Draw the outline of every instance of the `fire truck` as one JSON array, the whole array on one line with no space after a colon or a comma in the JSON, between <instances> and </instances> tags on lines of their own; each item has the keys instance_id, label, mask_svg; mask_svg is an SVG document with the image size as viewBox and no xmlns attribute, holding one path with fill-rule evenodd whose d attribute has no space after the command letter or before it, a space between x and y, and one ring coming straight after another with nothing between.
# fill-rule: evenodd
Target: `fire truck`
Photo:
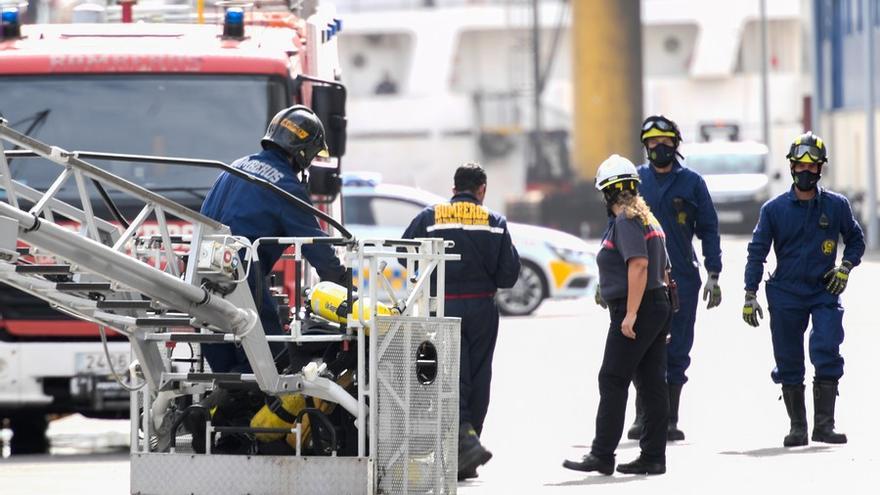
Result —
<instances>
[{"instance_id":1,"label":"fire truck","mask_svg":"<svg viewBox=\"0 0 880 495\"><path fill-rule=\"evenodd\" d=\"M122 3L120 23L22 25L18 5L3 7L0 39L0 116L13 128L62 148L107 153L97 166L196 211L219 172L211 168L115 161L112 153L190 157L227 162L259 150L259 140L270 118L279 110L297 103L312 107L325 124L331 158L312 173L313 189L332 205L339 163L345 147L345 88L341 85L335 38L343 25L331 6L321 5L306 13L282 9L266 10L228 2L213 15L193 12L191 23L130 22L142 16L137 5ZM0 420L13 429L12 454L47 452L46 431L50 415L76 413L103 419L129 416L129 394L108 377L111 367L124 372L130 361L129 343L122 335L107 334L109 352L103 352L97 325L72 318L31 296L0 283ZM46 160L17 156L8 149L11 178L36 190L51 189L57 170ZM101 211L97 200L95 215L117 214L130 219L138 212L124 198L85 183L89 195L108 194L116 200L117 212ZM78 201L78 184L68 180L54 195L60 201ZM295 275L289 264L276 266L278 283L293 288ZM189 235L193 226L169 221L170 234ZM138 235L149 236L155 224L143 224Z\"/></svg>"}]
</instances>

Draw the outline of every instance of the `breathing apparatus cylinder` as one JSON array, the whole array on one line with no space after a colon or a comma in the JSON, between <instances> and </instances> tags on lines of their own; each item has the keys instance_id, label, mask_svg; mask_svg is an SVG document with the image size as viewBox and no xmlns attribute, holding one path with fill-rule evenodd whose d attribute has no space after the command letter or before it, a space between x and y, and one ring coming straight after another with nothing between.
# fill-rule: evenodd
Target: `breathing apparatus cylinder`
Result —
<instances>
[{"instance_id":1,"label":"breathing apparatus cylinder","mask_svg":"<svg viewBox=\"0 0 880 495\"><path fill-rule=\"evenodd\" d=\"M308 398L300 393L294 393L272 398L251 419L250 426L254 428L274 428L293 429L299 417L301 425L301 440L303 445L308 445L312 434L311 419L308 414L302 414L310 406L319 413L328 415L333 412L337 404L333 402L316 398ZM292 433L259 433L254 436L261 442L271 442L284 437L287 444L292 448L296 449L296 435ZM337 384L351 393L353 393L354 378L351 372L345 371L336 380Z\"/></svg>"},{"instance_id":2,"label":"breathing apparatus cylinder","mask_svg":"<svg viewBox=\"0 0 880 495\"><path fill-rule=\"evenodd\" d=\"M341 323L347 323L347 316L350 312L353 318L359 319L363 310L365 319L371 318L371 304L369 298L352 297L352 310L349 311L347 298L348 294L346 287L324 280L313 287L309 295L311 309L313 313L332 322ZM383 316L393 315L399 313L395 308L377 301L376 306L378 315Z\"/></svg>"}]
</instances>

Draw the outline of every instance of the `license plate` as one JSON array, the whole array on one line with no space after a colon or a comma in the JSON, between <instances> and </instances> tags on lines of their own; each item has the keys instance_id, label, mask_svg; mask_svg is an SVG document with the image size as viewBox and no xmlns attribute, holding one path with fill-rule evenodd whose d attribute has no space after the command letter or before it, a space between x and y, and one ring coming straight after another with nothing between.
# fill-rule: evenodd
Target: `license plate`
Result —
<instances>
[{"instance_id":1,"label":"license plate","mask_svg":"<svg viewBox=\"0 0 880 495\"><path fill-rule=\"evenodd\" d=\"M743 221L744 217L743 213L740 211L717 211L718 221L724 223L738 223Z\"/></svg>"},{"instance_id":2,"label":"license plate","mask_svg":"<svg viewBox=\"0 0 880 495\"><path fill-rule=\"evenodd\" d=\"M75 360L75 369L77 374L108 375L111 373L110 367L107 359L107 355L103 352L86 352L84 353L76 353ZM109 354L113 367L117 373L121 374L128 373L127 368L129 364L129 352L112 352Z\"/></svg>"}]
</instances>

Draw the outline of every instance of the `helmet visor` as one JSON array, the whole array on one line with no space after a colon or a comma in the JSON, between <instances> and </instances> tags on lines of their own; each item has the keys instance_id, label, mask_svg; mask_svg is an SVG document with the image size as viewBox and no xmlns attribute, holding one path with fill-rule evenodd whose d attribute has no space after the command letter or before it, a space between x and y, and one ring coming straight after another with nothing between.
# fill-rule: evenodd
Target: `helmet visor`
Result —
<instances>
[{"instance_id":1,"label":"helmet visor","mask_svg":"<svg viewBox=\"0 0 880 495\"><path fill-rule=\"evenodd\" d=\"M820 162L824 160L822 150L813 145L807 144L799 144L791 151L788 157L791 161Z\"/></svg>"},{"instance_id":2,"label":"helmet visor","mask_svg":"<svg viewBox=\"0 0 880 495\"><path fill-rule=\"evenodd\" d=\"M619 174L621 175L612 176L600 181L597 180L596 188L600 190L604 190L615 184L618 184L616 188L619 189L635 189L640 181L638 174Z\"/></svg>"},{"instance_id":3,"label":"helmet visor","mask_svg":"<svg viewBox=\"0 0 880 495\"><path fill-rule=\"evenodd\" d=\"M642 131L646 132L652 129L658 129L662 131L667 131L674 132L673 125L669 121L661 119L652 119L645 122L642 127Z\"/></svg>"}]
</instances>

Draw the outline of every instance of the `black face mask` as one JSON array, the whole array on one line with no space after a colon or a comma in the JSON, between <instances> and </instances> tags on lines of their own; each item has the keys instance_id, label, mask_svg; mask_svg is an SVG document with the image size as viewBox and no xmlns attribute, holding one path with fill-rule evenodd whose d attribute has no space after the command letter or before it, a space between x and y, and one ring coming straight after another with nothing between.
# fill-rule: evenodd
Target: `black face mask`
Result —
<instances>
[{"instance_id":1,"label":"black face mask","mask_svg":"<svg viewBox=\"0 0 880 495\"><path fill-rule=\"evenodd\" d=\"M652 149L648 149L648 156L650 163L656 167L664 168L670 165L673 161L675 157L675 148L664 144L658 144Z\"/></svg>"},{"instance_id":2,"label":"black face mask","mask_svg":"<svg viewBox=\"0 0 880 495\"><path fill-rule=\"evenodd\" d=\"M821 173L813 173L807 170L796 172L792 170L791 174L794 181L794 184L797 189L804 192L809 191L815 188L821 176Z\"/></svg>"}]
</instances>

